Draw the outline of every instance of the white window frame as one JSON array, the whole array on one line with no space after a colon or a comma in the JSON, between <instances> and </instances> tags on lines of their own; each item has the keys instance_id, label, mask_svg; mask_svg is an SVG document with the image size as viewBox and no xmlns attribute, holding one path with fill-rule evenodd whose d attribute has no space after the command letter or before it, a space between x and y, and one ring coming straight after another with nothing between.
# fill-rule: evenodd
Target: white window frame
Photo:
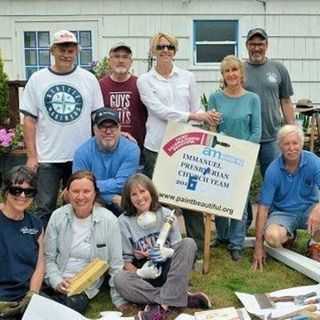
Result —
<instances>
[{"instance_id":1,"label":"white window frame","mask_svg":"<svg viewBox=\"0 0 320 320\"><path fill-rule=\"evenodd\" d=\"M97 60L98 52L98 44L97 40L98 34L98 19L90 19L84 20L80 18L78 19L74 19L71 21L62 21L61 19L57 19L47 20L41 21L41 19L36 20L31 18L22 18L15 21L15 32L17 37L17 41L15 41L14 51L18 53L16 56L16 61L14 61L14 71L13 71L16 75L16 79L25 80L26 78L25 66L24 45L24 32L31 31L39 32L40 31L49 31L49 36L51 41L53 39L54 33L60 30L68 30L87 31L91 31L92 57L92 61ZM51 63L53 61L51 56Z\"/></svg>"},{"instance_id":2,"label":"white window frame","mask_svg":"<svg viewBox=\"0 0 320 320\"><path fill-rule=\"evenodd\" d=\"M230 45L230 44L234 46L234 50L233 54L237 56L239 55L239 20L235 19L193 19L192 23L193 41L193 51L192 49L193 55L192 57L193 61L193 66L196 67L206 67L206 66L211 68L214 67L218 68L220 64L220 62L197 62L197 46L206 45ZM196 27L196 23L200 21L208 21L217 22L219 21L236 23L236 29L237 27L235 38L235 40L217 41L197 41L197 39L195 39L196 35L195 29Z\"/></svg>"},{"instance_id":3,"label":"white window frame","mask_svg":"<svg viewBox=\"0 0 320 320\"><path fill-rule=\"evenodd\" d=\"M81 50L91 50L91 55L92 59L91 63L94 61L93 56L93 45L92 34L92 30L85 30L79 29L77 30L69 30L73 33L74 33L79 43L81 49L77 56L77 65L78 65L84 68L89 69L87 68L91 65L85 65L80 63L81 61L80 57L81 53ZM80 32L90 32L91 42L91 46L85 46L85 47L81 45L80 40Z\"/></svg>"},{"instance_id":4,"label":"white window frame","mask_svg":"<svg viewBox=\"0 0 320 320\"><path fill-rule=\"evenodd\" d=\"M24 41L24 61L25 79L29 79L27 77L27 69L35 68L36 69L35 72L43 68L47 67L47 65L41 64L39 62L40 59L39 56L40 51L44 50L49 51L49 66L51 62L50 47L50 32L47 30L39 30L37 31L24 31L23 36L24 39L25 37L25 33L29 32L30 33L35 33L36 37L36 46L34 47L26 47ZM33 65L27 65L25 59L25 57L26 51L30 51L28 50L35 50L36 52L37 59L37 63ZM41 47L40 48L38 39L39 37L39 33L42 33L48 33L49 35L49 42L48 47Z\"/></svg>"}]
</instances>

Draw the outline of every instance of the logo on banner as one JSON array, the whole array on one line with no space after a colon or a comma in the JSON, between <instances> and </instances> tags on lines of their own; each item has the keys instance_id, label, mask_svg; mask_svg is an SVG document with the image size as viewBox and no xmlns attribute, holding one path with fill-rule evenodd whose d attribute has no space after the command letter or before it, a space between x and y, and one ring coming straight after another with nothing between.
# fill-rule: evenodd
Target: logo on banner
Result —
<instances>
[{"instance_id":1,"label":"logo on banner","mask_svg":"<svg viewBox=\"0 0 320 320\"><path fill-rule=\"evenodd\" d=\"M217 144L227 148L231 146L229 144L218 140L216 136L213 136L206 133L198 132L191 132L189 133L183 134L176 137L167 142L162 149L170 156L171 156L178 151L183 148L187 146L194 145L203 145L208 147L203 149L201 155L208 157L214 158L219 160L227 162L243 167L244 165L244 160L240 158L231 155L215 149L214 148Z\"/></svg>"}]
</instances>

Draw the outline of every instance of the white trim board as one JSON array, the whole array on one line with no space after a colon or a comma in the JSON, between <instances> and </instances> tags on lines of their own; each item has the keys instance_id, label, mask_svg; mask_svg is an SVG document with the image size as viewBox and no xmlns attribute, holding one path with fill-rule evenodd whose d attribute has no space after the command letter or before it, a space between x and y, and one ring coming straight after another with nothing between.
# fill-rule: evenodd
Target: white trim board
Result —
<instances>
[{"instance_id":1,"label":"white trim board","mask_svg":"<svg viewBox=\"0 0 320 320\"><path fill-rule=\"evenodd\" d=\"M273 248L265 244L265 249L268 254L277 260L298 271L302 273L308 277L320 283L320 263L307 257L290 250L283 248ZM244 245L246 247L253 247L255 243L255 237L246 237Z\"/></svg>"}]
</instances>

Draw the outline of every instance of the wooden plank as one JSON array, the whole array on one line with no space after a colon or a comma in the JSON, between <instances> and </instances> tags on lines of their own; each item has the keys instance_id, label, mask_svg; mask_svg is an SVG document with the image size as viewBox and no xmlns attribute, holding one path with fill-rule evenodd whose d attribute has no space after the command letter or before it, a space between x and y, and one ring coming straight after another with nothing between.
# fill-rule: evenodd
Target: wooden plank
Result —
<instances>
[{"instance_id":1,"label":"wooden plank","mask_svg":"<svg viewBox=\"0 0 320 320\"><path fill-rule=\"evenodd\" d=\"M274 258L292 268L302 273L308 277L320 283L320 263L307 257L290 250L283 248L272 248L269 246L265 246L267 253Z\"/></svg>"},{"instance_id":2,"label":"wooden plank","mask_svg":"<svg viewBox=\"0 0 320 320\"><path fill-rule=\"evenodd\" d=\"M312 113L311 120L311 127L310 144L310 151L313 152L314 150L314 139L315 135L316 125L315 113Z\"/></svg>"},{"instance_id":3,"label":"wooden plank","mask_svg":"<svg viewBox=\"0 0 320 320\"><path fill-rule=\"evenodd\" d=\"M283 248L273 248L265 244L265 249L267 253L275 259L285 264L293 269L302 273L311 279L316 280L314 281L320 282L320 263L307 257L290 250ZM245 247L253 247L255 243L255 237L245 238Z\"/></svg>"},{"instance_id":4,"label":"wooden plank","mask_svg":"<svg viewBox=\"0 0 320 320\"><path fill-rule=\"evenodd\" d=\"M255 246L255 237L246 237L244 243L244 248L251 248Z\"/></svg>"},{"instance_id":5,"label":"wooden plank","mask_svg":"<svg viewBox=\"0 0 320 320\"><path fill-rule=\"evenodd\" d=\"M209 272L210 254L210 250L211 230L211 219L212 215L207 213L203 213L204 221L204 247L203 274L207 274Z\"/></svg>"},{"instance_id":6,"label":"wooden plank","mask_svg":"<svg viewBox=\"0 0 320 320\"><path fill-rule=\"evenodd\" d=\"M73 296L81 293L93 285L108 269L108 265L106 261L96 258L84 268L73 277L72 277L70 281L70 285L67 291L68 291L67 296Z\"/></svg>"},{"instance_id":7,"label":"wooden plank","mask_svg":"<svg viewBox=\"0 0 320 320\"><path fill-rule=\"evenodd\" d=\"M16 80L18 81L8 81L9 91L9 111L10 127L12 128L16 127L16 125L20 123L19 102L19 88L24 88L26 84L26 81L22 81Z\"/></svg>"}]
</instances>

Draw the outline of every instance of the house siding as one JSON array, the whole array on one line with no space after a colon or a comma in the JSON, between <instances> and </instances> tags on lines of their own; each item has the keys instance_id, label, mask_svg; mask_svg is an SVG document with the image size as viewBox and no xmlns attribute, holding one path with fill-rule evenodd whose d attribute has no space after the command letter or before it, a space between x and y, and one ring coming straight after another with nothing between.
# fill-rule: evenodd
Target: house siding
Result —
<instances>
[{"instance_id":1,"label":"house siding","mask_svg":"<svg viewBox=\"0 0 320 320\"><path fill-rule=\"evenodd\" d=\"M265 27L269 35L269 44L268 57L282 62L289 70L293 83L295 94L293 98L294 101L303 97L311 98L316 104L320 104L320 0L267 0L264 7L263 1L249 0L161 0L154 1L148 0L93 0L89 1L79 0L32 0L0 0L0 43L1 53L5 62L5 68L11 80L24 79L23 31L34 31L49 30L53 32L62 29L90 28L93 33L93 54L94 60L101 59L115 42L124 41L131 45L134 52L133 72L138 75L146 71L150 36L159 31L168 32L177 36L179 41L179 50L176 57L177 64L195 73L199 88L199 92L208 94L218 87L220 75L219 65L211 66L193 66L193 36L192 23L194 19L233 19L239 21L239 54L240 58L246 58L245 37L248 30L256 26Z\"/></svg>"}]
</instances>

